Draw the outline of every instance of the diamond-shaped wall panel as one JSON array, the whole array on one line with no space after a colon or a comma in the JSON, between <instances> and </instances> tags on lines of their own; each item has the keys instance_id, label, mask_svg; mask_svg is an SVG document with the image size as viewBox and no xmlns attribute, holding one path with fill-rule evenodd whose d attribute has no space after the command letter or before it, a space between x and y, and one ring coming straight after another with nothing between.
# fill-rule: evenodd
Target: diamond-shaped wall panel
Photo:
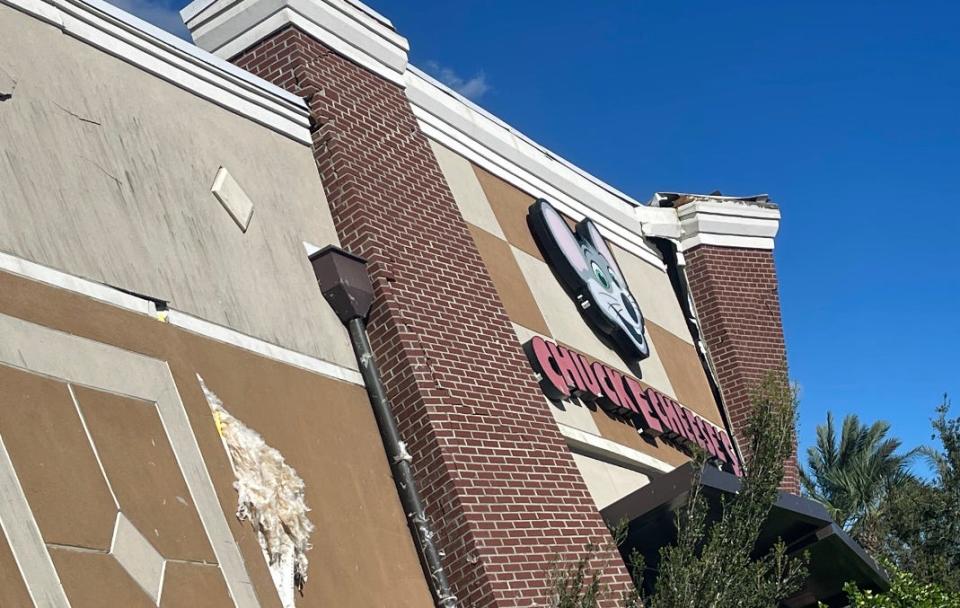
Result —
<instances>
[{"instance_id":1,"label":"diamond-shaped wall panel","mask_svg":"<svg viewBox=\"0 0 960 608\"><path fill-rule=\"evenodd\" d=\"M0 520L28 591L38 605L62 608L154 606L161 584L156 564L164 564L163 551L217 563L236 608L257 608L260 604L217 494L167 362L0 313L0 485ZM67 539L71 531L100 531L104 540L93 548ZM117 509L111 490L112 486L123 511L114 556L106 552L112 545ZM101 505L93 509L90 491L99 487ZM82 423L85 419L94 442L92 446ZM70 397L70 386L77 389L77 405ZM110 520L107 526L92 524L97 518ZM100 454L109 487L95 455ZM41 509L46 508L63 519L52 518ZM64 539L46 534L55 529Z\"/></svg>"},{"instance_id":2,"label":"diamond-shaped wall panel","mask_svg":"<svg viewBox=\"0 0 960 608\"><path fill-rule=\"evenodd\" d=\"M217 173L211 191L243 232L247 232L255 207L249 197L233 177L225 168L221 167Z\"/></svg>"},{"instance_id":3,"label":"diamond-shaped wall panel","mask_svg":"<svg viewBox=\"0 0 960 608\"><path fill-rule=\"evenodd\" d=\"M150 541L164 558L215 563L215 558L154 403L82 387L74 387L75 394L112 488L120 504L120 510Z\"/></svg>"},{"instance_id":4,"label":"diamond-shaped wall panel","mask_svg":"<svg viewBox=\"0 0 960 608\"><path fill-rule=\"evenodd\" d=\"M163 576L165 562L163 558L150 543L122 513L118 513L115 533L111 553L125 570L156 603L159 599Z\"/></svg>"}]
</instances>

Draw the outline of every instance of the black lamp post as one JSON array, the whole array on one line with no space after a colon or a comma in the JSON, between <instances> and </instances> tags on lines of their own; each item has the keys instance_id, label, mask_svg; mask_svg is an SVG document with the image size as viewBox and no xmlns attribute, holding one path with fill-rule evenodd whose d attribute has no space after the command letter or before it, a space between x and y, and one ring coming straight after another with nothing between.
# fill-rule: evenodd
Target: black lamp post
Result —
<instances>
[{"instance_id":1,"label":"black lamp post","mask_svg":"<svg viewBox=\"0 0 960 608\"><path fill-rule=\"evenodd\" d=\"M436 605L440 608L456 608L457 601L451 590L442 565L441 554L434 542L435 534L427 517L412 474L411 458L401 437L382 381L366 331L366 321L373 299L373 287L366 269L366 260L330 244L309 257L322 293L341 321L347 326L352 344L373 410L401 501L423 565L428 574L428 580Z\"/></svg>"}]
</instances>

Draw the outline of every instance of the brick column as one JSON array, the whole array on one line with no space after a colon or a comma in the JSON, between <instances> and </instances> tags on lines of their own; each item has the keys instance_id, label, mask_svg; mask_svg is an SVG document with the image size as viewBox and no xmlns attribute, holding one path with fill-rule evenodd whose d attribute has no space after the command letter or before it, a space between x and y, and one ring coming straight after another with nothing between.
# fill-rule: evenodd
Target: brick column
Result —
<instances>
[{"instance_id":1,"label":"brick column","mask_svg":"<svg viewBox=\"0 0 960 608\"><path fill-rule=\"evenodd\" d=\"M734 433L742 450L746 447L744 434L751 410L750 391L768 372L786 366L786 348L783 334L777 277L773 254L773 238L779 225L779 210L772 204L752 199L736 200L702 197L698 200L678 206L677 211L684 229L683 246L687 279L705 341ZM781 488L799 495L799 478L795 450L785 465L785 475Z\"/></svg>"},{"instance_id":2,"label":"brick column","mask_svg":"<svg viewBox=\"0 0 960 608\"><path fill-rule=\"evenodd\" d=\"M315 125L313 131L314 154L342 244L347 250L368 258L376 292L369 332L399 423L413 455L417 481L437 529L450 581L463 607L541 606L548 588L548 571L557 559L572 560L591 542L610 542L610 536L547 407L475 244L399 83L332 50L331 46L290 24L249 46L231 61L307 99ZM600 549L593 564L614 589L624 589L630 580L616 549Z\"/></svg>"}]
</instances>

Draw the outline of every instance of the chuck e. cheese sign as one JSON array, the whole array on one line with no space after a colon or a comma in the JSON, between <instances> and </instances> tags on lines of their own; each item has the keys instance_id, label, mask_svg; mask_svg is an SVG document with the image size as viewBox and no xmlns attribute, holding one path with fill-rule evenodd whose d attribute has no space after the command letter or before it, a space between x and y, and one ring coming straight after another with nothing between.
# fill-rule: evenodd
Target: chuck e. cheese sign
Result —
<instances>
[{"instance_id":1,"label":"chuck e. cheese sign","mask_svg":"<svg viewBox=\"0 0 960 608\"><path fill-rule=\"evenodd\" d=\"M654 437L660 436L682 446L697 445L740 476L741 465L727 433L669 397L610 367L540 337L535 337L524 345L527 356L540 379L540 386L549 399L560 400L574 397L598 404L611 413L633 420L644 433ZM572 231L562 217L549 203L541 199L530 207L528 219L532 231L549 264L566 290L577 303L589 323L612 343L625 359L642 360L650 355L642 314L615 259L593 222L585 218Z\"/></svg>"}]
</instances>

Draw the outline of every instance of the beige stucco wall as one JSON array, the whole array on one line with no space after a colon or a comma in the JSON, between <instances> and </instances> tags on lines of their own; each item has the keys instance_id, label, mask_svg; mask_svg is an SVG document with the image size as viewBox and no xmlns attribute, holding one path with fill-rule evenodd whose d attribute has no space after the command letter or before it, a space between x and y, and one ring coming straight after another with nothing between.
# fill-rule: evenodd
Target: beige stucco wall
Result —
<instances>
[{"instance_id":1,"label":"beige stucco wall","mask_svg":"<svg viewBox=\"0 0 960 608\"><path fill-rule=\"evenodd\" d=\"M0 103L0 250L80 276L169 301L171 307L273 343L344 366L356 367L346 334L318 292L302 241L321 246L338 241L310 148L63 33L59 29L0 4L0 74L17 83L11 98ZM244 234L209 191L219 166L225 166L255 203L249 230Z\"/></svg>"},{"instance_id":2,"label":"beige stucco wall","mask_svg":"<svg viewBox=\"0 0 960 608\"><path fill-rule=\"evenodd\" d=\"M636 470L619 465L586 455L574 452L573 456L578 468L586 483L592 497L598 508L602 509L648 484L650 480L648 476Z\"/></svg>"}]
</instances>

